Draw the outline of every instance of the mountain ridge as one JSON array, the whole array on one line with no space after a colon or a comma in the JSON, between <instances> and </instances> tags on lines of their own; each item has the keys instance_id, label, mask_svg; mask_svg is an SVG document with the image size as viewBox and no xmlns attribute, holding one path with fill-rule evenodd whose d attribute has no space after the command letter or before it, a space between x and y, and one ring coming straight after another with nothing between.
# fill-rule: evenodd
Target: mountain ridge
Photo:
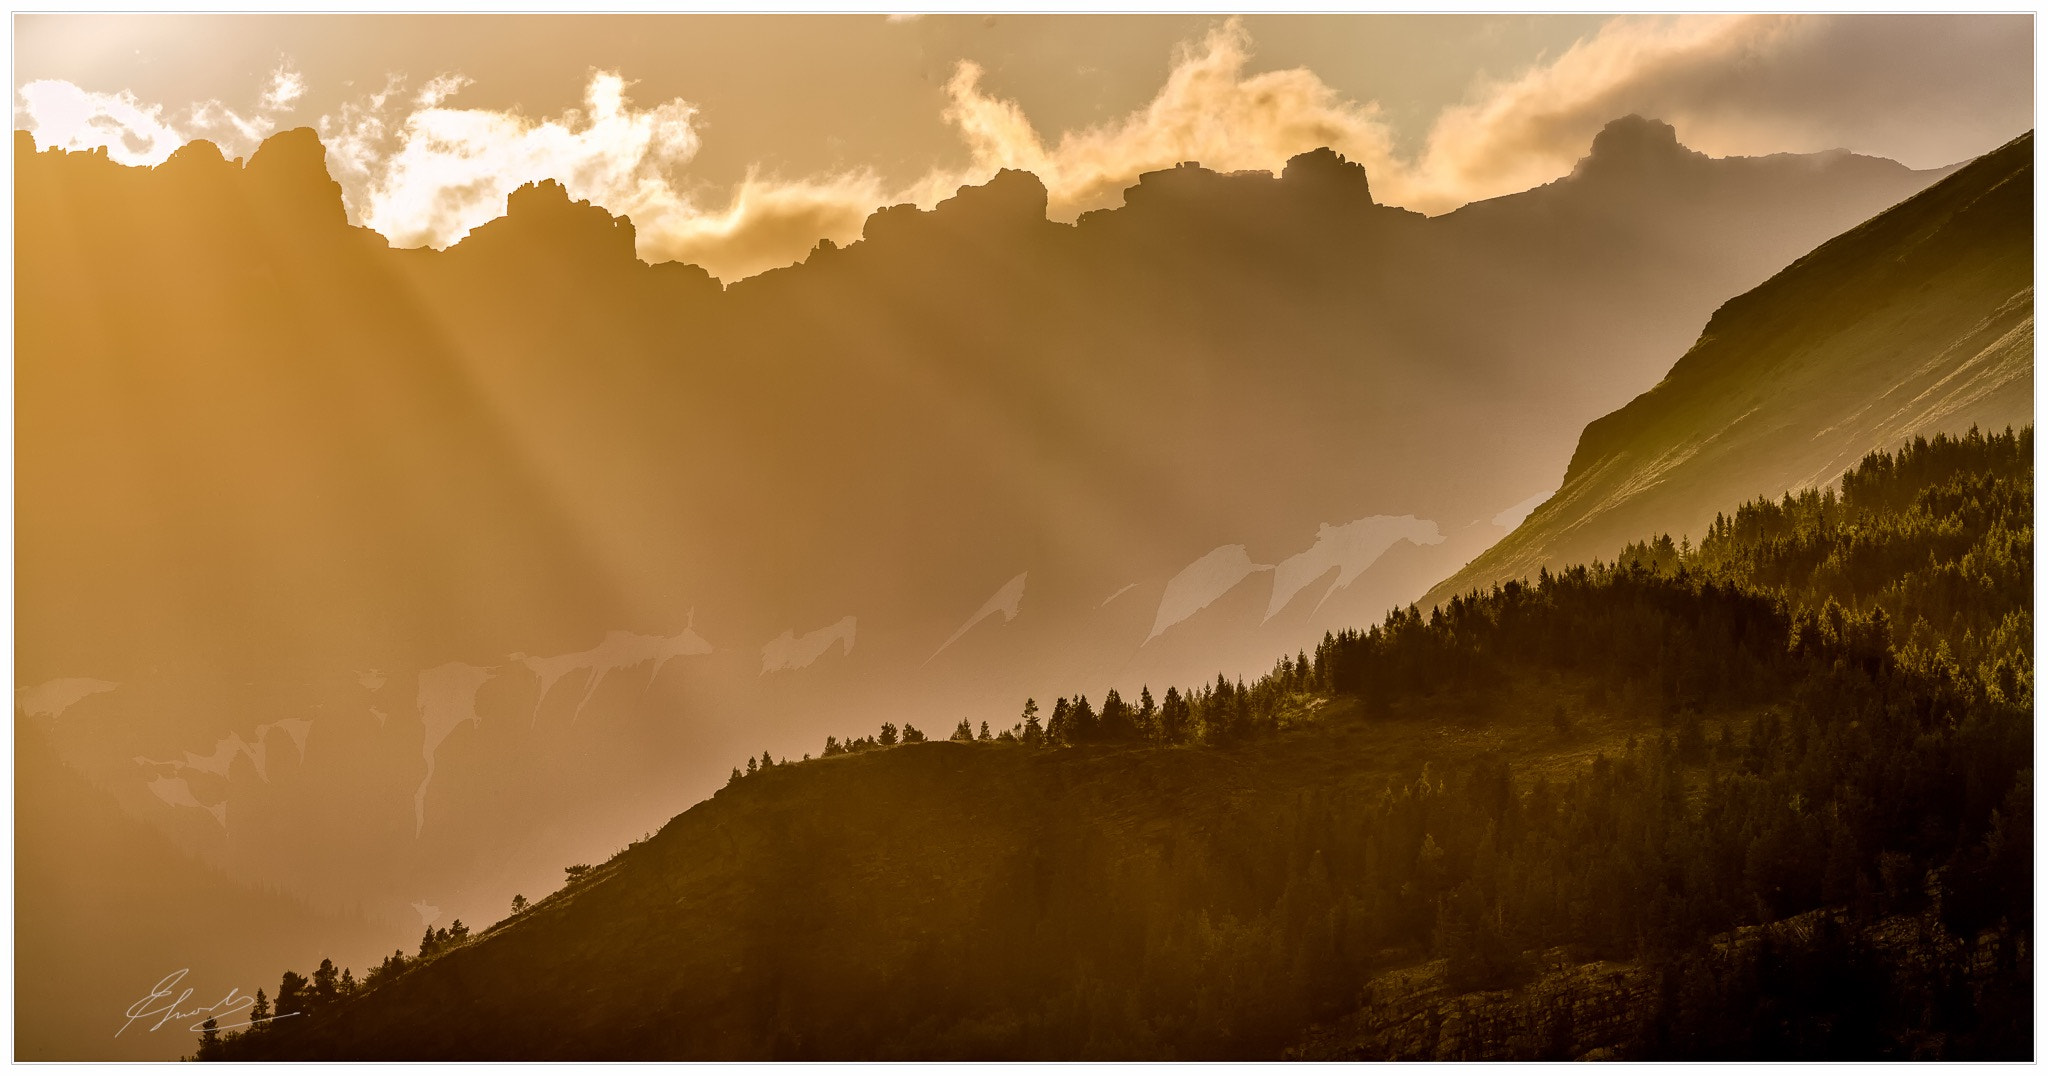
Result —
<instances>
[{"instance_id":1,"label":"mountain ridge","mask_svg":"<svg viewBox=\"0 0 2048 1076\"><path fill-rule=\"evenodd\" d=\"M1697 551L1618 567L1580 567L1332 639L1247 688L1222 681L1154 705L1058 700L1042 730L1028 706L1023 742L959 730L950 742L828 742L825 757L756 767L603 864L570 866L564 888L471 938L429 945L355 994L309 999L307 1017L210 1048L233 1059L1237 1059L1297 1055L1352 1058L2011 1057L2028 1050L2031 682L2031 542L2013 540L2032 510L2031 430L1918 441L1864 458L1836 492L1746 504Z\"/></svg>"},{"instance_id":2,"label":"mountain ridge","mask_svg":"<svg viewBox=\"0 0 2048 1076\"><path fill-rule=\"evenodd\" d=\"M1827 485L1867 451L1915 434L2022 423L2032 410L2031 204L2021 196L2031 183L2031 132L1952 173L1943 181L1798 259L1760 286L1717 307L1697 340L1660 382L1624 407L1587 424L1557 492L1505 538L1424 596L1423 606L1440 604L1453 594L1591 556L1644 532L1700 533L1705 507L1684 508L1671 490L1712 483L1689 501L1701 507L1769 490ZM1735 460L1718 472L1700 469L1717 457ZM1838 304L1848 305L1830 320L1813 324Z\"/></svg>"},{"instance_id":3,"label":"mountain ridge","mask_svg":"<svg viewBox=\"0 0 2048 1076\"><path fill-rule=\"evenodd\" d=\"M1312 154L1283 177L1167 169L1127 206L1071 226L1043 219L1040 184L1018 172L928 210L883 211L875 238L724 288L701 272L629 258L621 219L541 183L519 193L516 210L447 251L394 249L377 233L341 223L303 135L264 158L288 189L260 196L246 170L195 149L152 172L73 153L23 154L16 163L18 504L18 670L24 684L84 675L122 686L93 700L106 719L53 729L61 755L180 845L295 893L360 904L381 923L413 922L417 903L473 922L714 790L735 757L801 753L851 724L1012 721L1018 698L1245 675L1413 598L1502 533L1486 520L1552 482L1583 425L1653 377L1641 359L1680 351L1718 301L1926 181L1903 167L1709 167L1707 184L1646 186L1638 199L1528 197L1480 215L1429 218L1379 204L1351 163ZM161 801L136 760L207 756L226 736L281 717L314 722L313 749L289 781L207 781L198 808ZM1310 570L1350 585L1273 605ZM1011 579L1023 593L938 652ZM804 664L780 640L843 639ZM693 634L673 662L629 660Z\"/></svg>"},{"instance_id":4,"label":"mountain ridge","mask_svg":"<svg viewBox=\"0 0 2048 1076\"><path fill-rule=\"evenodd\" d=\"M1587 152L1565 176L1526 191L1474 201L1426 218L1433 220L1570 183L1669 174L1698 166L1735 162L1752 168L1760 163L1794 162L1812 167L1848 160L1905 170L1897 161L1839 150L1716 158L1680 144L1670 124L1633 114L1613 120L1597 132ZM1110 219L1136 199L1143 204L1168 204L1203 186L1218 189L1252 183L1275 190L1297 190L1329 205L1349 201L1422 217L1418 212L1374 202L1365 168L1326 146L1294 155L1277 171L1216 172L1193 162L1138 174L1124 192L1123 205L1089 211L1066 227ZM346 215L345 198L325 163L326 150L315 129L303 127L280 131L264 138L246 159L229 160L214 141L196 138L177 148L161 166L132 166L146 172L171 166L172 172L232 169L250 176L254 188L270 193L277 202L300 206L310 222L330 224ZM1001 168L985 182L967 184L926 211L907 204L879 206L868 213L859 242L874 238L872 228L889 235L889 225L907 212L965 214L964 204L998 205L997 187L1027 179L1038 194L1035 221L1050 221L1043 182L1026 170ZM528 203L528 212L548 213L549 188L564 188L559 176L527 182L508 195L507 210L441 250L454 250L478 230L516 216L515 200ZM16 155L70 152L60 149L38 149L29 131L15 130ZM629 240L633 232L628 214L607 215L619 226ZM1937 178L1962 166L1958 164L1917 171ZM701 271L687 262L641 262L650 266L676 264ZM104 152L82 151L76 155L106 158ZM421 247L390 247L395 250L436 249ZM829 250L846 247L821 241ZM582 199L575 204L601 209Z\"/></svg>"}]
</instances>

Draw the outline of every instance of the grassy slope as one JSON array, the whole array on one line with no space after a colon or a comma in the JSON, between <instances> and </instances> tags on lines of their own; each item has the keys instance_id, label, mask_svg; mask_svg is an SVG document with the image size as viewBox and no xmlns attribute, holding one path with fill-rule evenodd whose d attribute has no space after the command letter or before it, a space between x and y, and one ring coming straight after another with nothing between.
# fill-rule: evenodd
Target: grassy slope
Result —
<instances>
[{"instance_id":1,"label":"grassy slope","mask_svg":"<svg viewBox=\"0 0 2048 1076\"><path fill-rule=\"evenodd\" d=\"M1424 609L1471 588L1610 555L1627 541L1658 532L1700 534L1717 510L1760 494L1827 484L1868 451L1938 431L2025 425L2033 411L2032 134L2028 134L1963 168L1937 185L1821 247L1715 313L1697 343L1654 389L1586 428L1559 491L1510 534L1423 598Z\"/></svg>"},{"instance_id":2,"label":"grassy slope","mask_svg":"<svg viewBox=\"0 0 2048 1076\"><path fill-rule=\"evenodd\" d=\"M1145 865L1188 855L1241 855L1262 806L1310 793L1376 792L1415 778L1427 764L1494 754L1515 759L1520 781L1574 770L1655 723L1587 709L1560 685L1530 685L1502 713L1468 714L1452 699L1416 713L1368 722L1348 704L1332 705L1290 732L1228 750L1145 747L1037 752L1001 744L930 743L779 767L705 801L579 883L353 1004L340 1019L297 1027L276 1046L293 1057L506 1058L888 1056L895 1041L920 1041L930 1057L1032 1055L1033 1030L1011 1026L982 978L991 967L1014 968L1035 939L1001 924L1063 920L1046 908L1070 900L1144 909ZM1560 700L1578 713L1575 732L1562 739L1550 722ZM904 1034L929 1012L966 1018ZM1288 1043L1257 1044L1270 1057ZM1390 969L1414 958L1388 953ZM1132 925L1103 922L1106 936ZM805 1013L801 1027L782 1015Z\"/></svg>"},{"instance_id":3,"label":"grassy slope","mask_svg":"<svg viewBox=\"0 0 2048 1076\"><path fill-rule=\"evenodd\" d=\"M1568 578L1466 604L1390 652L1430 677L1381 679L1371 710L1284 695L1281 732L1228 747L1032 750L997 744L922 744L783 766L743 779L533 910L336 1009L256 1038L247 1053L313 1058L1181 1057L1913 1056L2020 1056L2027 1045L2030 919L2013 911L2030 850L2031 667L1980 674L1933 664L1923 647L1872 665L1871 647L1914 607L2025 621L2031 565L2031 538L2015 536L2031 497L2031 435L1917 445L1858 468L1852 523L1749 541L1759 579L1795 578L1860 607L1904 566L1935 560L1982 577L1963 592L1851 617L1804 588L1793 622L1732 615L1757 600L1630 570L1594 591ZM1637 615L1650 592L1706 598L1701 632ZM1376 669L1357 655L1394 642L1352 638L1318 651L1331 685ZM1678 718L1676 744L1605 766L1635 737L1668 735L1657 713ZM1548 655L1558 639L1617 659L1580 666ZM1704 690L1714 674L1777 693ZM1651 644L1617 648L1616 628ZM1952 641L1969 621L1940 620Z\"/></svg>"}]
</instances>

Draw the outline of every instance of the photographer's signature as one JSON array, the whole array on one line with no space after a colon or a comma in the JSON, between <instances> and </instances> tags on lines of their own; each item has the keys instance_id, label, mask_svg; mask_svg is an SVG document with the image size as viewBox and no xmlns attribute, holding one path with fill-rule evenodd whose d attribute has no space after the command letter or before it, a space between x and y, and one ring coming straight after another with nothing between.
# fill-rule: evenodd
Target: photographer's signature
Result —
<instances>
[{"instance_id":1,"label":"photographer's signature","mask_svg":"<svg viewBox=\"0 0 2048 1076\"><path fill-rule=\"evenodd\" d=\"M155 1019L145 1030L152 1032L179 1021L192 1020L186 1031L200 1034L207 1019L215 1021L215 1031L223 1031L248 1027L300 1014L296 1013L278 1013L229 1023L226 1018L251 1012L257 1000L232 987L220 1001L187 1009L183 1008L195 992L192 988L178 986L191 969L185 968L172 972L157 983L148 994L130 1006L125 1013L127 1020L116 1033L117 1037L139 1021Z\"/></svg>"}]
</instances>

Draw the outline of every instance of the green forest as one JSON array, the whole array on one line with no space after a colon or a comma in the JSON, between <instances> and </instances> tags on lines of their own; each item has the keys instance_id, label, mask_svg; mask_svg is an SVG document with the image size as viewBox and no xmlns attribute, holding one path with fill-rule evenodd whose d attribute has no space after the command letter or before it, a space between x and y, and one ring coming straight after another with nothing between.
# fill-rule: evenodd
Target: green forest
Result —
<instances>
[{"instance_id":1,"label":"green forest","mask_svg":"<svg viewBox=\"0 0 2048 1076\"><path fill-rule=\"evenodd\" d=\"M602 893L653 892L657 873L681 871L693 815L733 832L831 795L896 804L931 783L918 759L960 759L959 818L910 816L890 836L856 846L852 820L818 819L809 837L776 821L779 849L731 868L750 911L722 926L748 954L698 1021L558 1029L550 1057L1241 1058L2023 1059L2032 1056L2032 430L1923 439L1864 458L1833 487L1734 506L1693 539L1645 539L1607 561L1542 573L1326 638L1256 680L1026 703L1009 729L960 722L943 741L905 725L827 743L816 760L749 759L715 797L601 867L570 867L568 885L484 931L429 932L416 955L394 954L360 981L325 962L309 981L290 971L261 1010L293 1019L202 1037L197 1058L529 1056L514 1016L540 1004L488 970L591 935ZM858 863L929 872L952 900L910 908L887 900L889 881L810 868ZM596 975L629 998L660 972L591 958L561 976ZM820 922L802 900L825 886L860 918ZM407 1015L452 1005L467 990L486 996L463 1022ZM831 943L760 959L761 946L815 934Z\"/></svg>"}]
</instances>

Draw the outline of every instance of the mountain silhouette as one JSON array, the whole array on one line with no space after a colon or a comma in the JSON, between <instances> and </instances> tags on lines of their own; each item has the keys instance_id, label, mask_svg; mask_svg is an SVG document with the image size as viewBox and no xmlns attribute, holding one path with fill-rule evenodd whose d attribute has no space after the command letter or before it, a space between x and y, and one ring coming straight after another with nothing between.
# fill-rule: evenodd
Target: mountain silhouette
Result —
<instances>
[{"instance_id":1,"label":"mountain silhouette","mask_svg":"<svg viewBox=\"0 0 2048 1076\"><path fill-rule=\"evenodd\" d=\"M1424 607L1477 587L1609 554L1647 533L1704 534L1716 510L1746 497L1828 485L1866 453L1917 436L2026 425L2033 412L2032 133L1978 159L1924 192L1816 249L1758 287L1727 302L1708 321L1698 340L1651 391L1586 427L1559 490L1509 535L1425 596Z\"/></svg>"},{"instance_id":2,"label":"mountain silhouette","mask_svg":"<svg viewBox=\"0 0 2048 1076\"><path fill-rule=\"evenodd\" d=\"M905 718L940 733L964 716L1008 728L1022 701L1112 683L1128 693L1246 673L1410 600L1501 536L1491 518L1553 485L1584 425L1649 386L1720 301L1944 175L1850 154L1706 159L1635 119L1610 127L1572 176L1434 219L1376 202L1364 170L1326 149L1293 158L1278 175L1179 167L1141 176L1120 207L1054 223L1037 178L1010 170L934 206L879 209L858 241L722 288L699 268L633 259L631 224L550 181L515 190L505 213L445 251L399 250L348 219L310 131L274 135L243 163L196 142L152 170L16 141L17 663L23 684L80 676L117 682L98 725L61 728L64 756L187 848L290 892L361 904L379 922L404 922L416 900L474 920L703 797L738 760ZM134 759L203 754L230 732L283 719L314 722L307 760L288 784L238 775L223 788L229 822L151 801ZM616 677L567 661L615 635L671 640L688 630L704 648ZM1171 582L1231 546L1249 568L1192 603ZM976 613L1018 579L1022 592L995 617ZM795 640L841 639L798 664Z\"/></svg>"}]
</instances>

